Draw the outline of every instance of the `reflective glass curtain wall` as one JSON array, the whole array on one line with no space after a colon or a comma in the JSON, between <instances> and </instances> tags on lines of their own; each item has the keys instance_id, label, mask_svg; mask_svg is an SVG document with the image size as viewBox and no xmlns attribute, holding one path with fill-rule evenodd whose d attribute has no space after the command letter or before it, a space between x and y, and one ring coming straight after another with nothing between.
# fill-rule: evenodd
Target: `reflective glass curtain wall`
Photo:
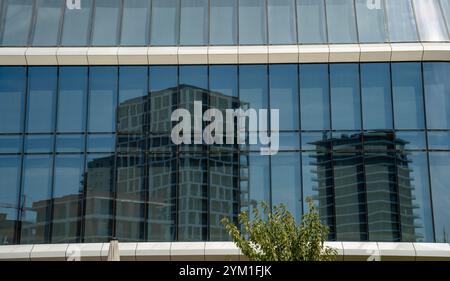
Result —
<instances>
[{"instance_id":1,"label":"reflective glass curtain wall","mask_svg":"<svg viewBox=\"0 0 450 281\"><path fill-rule=\"evenodd\" d=\"M28 67L0 67L0 106L4 114L0 122L0 236L3 244L26 243L107 242L113 235L125 241L220 241L229 239L220 222L220 218L226 216L235 221L240 210L247 210L261 200L274 204L285 203L298 220L305 210L304 203L307 196L312 196L324 221L330 228L330 240L411 241L448 241L448 215L442 209L449 204L445 173L448 169L450 125L450 86L446 78L450 72L449 63L430 62L424 63L409 62L405 63L228 65L164 66ZM258 145L171 145L170 134L172 127L171 112L178 107L191 108L195 100L202 101L203 108L280 108L280 151L275 156L261 156Z\"/></svg>"},{"instance_id":2,"label":"reflective glass curtain wall","mask_svg":"<svg viewBox=\"0 0 450 281\"><path fill-rule=\"evenodd\" d=\"M449 42L450 8L449 0L351 0L170 0L84 0L79 7L71 1L47 0L5 0L2 5L0 16L0 46L179 46L238 45L333 44L401 42Z\"/></svg>"}]
</instances>

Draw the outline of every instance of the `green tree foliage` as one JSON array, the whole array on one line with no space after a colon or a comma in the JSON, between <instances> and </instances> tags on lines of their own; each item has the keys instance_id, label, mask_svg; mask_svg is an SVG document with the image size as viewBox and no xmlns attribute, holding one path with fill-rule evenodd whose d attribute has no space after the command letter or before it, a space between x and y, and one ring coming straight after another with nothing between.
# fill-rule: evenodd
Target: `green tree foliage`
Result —
<instances>
[{"instance_id":1,"label":"green tree foliage","mask_svg":"<svg viewBox=\"0 0 450 281\"><path fill-rule=\"evenodd\" d=\"M276 206L271 210L267 203L263 202L260 204L264 214L263 217L257 207L253 208L253 215L251 220L248 212L242 212L239 216L239 222L242 227L242 234L237 226L230 222L228 218L223 218L222 221L234 242L251 261L330 261L335 260L337 253L335 249L325 246L324 243L328 236L328 228L322 224L318 213L311 198L307 198L309 208L309 212L303 215L301 223L297 224L291 213L286 208L283 204Z\"/></svg>"}]
</instances>

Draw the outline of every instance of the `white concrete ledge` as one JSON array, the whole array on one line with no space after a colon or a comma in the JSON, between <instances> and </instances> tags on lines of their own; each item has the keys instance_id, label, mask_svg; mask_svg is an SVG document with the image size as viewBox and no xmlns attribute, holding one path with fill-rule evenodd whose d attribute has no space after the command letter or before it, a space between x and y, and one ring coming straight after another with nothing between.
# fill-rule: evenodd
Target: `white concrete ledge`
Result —
<instances>
[{"instance_id":1,"label":"white concrete ledge","mask_svg":"<svg viewBox=\"0 0 450 281\"><path fill-rule=\"evenodd\" d=\"M212 46L208 48L208 60L210 64L238 64L238 47L236 46Z\"/></svg>"},{"instance_id":2,"label":"white concrete ledge","mask_svg":"<svg viewBox=\"0 0 450 281\"><path fill-rule=\"evenodd\" d=\"M29 66L30 65L58 65L57 54L57 48L42 48L38 47L40 48L28 48L26 52L26 60Z\"/></svg>"},{"instance_id":3,"label":"white concrete ledge","mask_svg":"<svg viewBox=\"0 0 450 281\"><path fill-rule=\"evenodd\" d=\"M268 54L268 50L269 50L268 46L239 46L238 51L238 63L241 64L252 64L256 63L263 64L267 64L269 55Z\"/></svg>"},{"instance_id":4,"label":"white concrete ledge","mask_svg":"<svg viewBox=\"0 0 450 281\"><path fill-rule=\"evenodd\" d=\"M147 65L149 64L148 57L148 48L144 47L120 47L117 54L118 58L118 64L123 65Z\"/></svg>"},{"instance_id":5,"label":"white concrete ledge","mask_svg":"<svg viewBox=\"0 0 450 281\"><path fill-rule=\"evenodd\" d=\"M0 65L27 65L26 54L27 48L0 48Z\"/></svg>"},{"instance_id":6,"label":"white concrete ledge","mask_svg":"<svg viewBox=\"0 0 450 281\"><path fill-rule=\"evenodd\" d=\"M346 45L331 45L329 46L330 50L329 61L330 63L337 62L359 62L360 60L360 46L357 44L348 44Z\"/></svg>"},{"instance_id":7,"label":"white concrete ledge","mask_svg":"<svg viewBox=\"0 0 450 281\"><path fill-rule=\"evenodd\" d=\"M59 65L87 65L89 64L87 55L88 53L88 49L89 48L86 47L82 48L58 48L57 53L57 58Z\"/></svg>"},{"instance_id":8,"label":"white concrete ledge","mask_svg":"<svg viewBox=\"0 0 450 281\"><path fill-rule=\"evenodd\" d=\"M208 64L208 47L180 47L178 50L178 60L179 64L185 65L194 64L200 65L203 64Z\"/></svg>"},{"instance_id":9,"label":"white concrete ledge","mask_svg":"<svg viewBox=\"0 0 450 281\"><path fill-rule=\"evenodd\" d=\"M119 63L118 58L118 52L119 48L117 47L92 47L88 48L87 56L89 65L116 65Z\"/></svg>"},{"instance_id":10,"label":"white concrete ledge","mask_svg":"<svg viewBox=\"0 0 450 281\"><path fill-rule=\"evenodd\" d=\"M281 46L269 46L268 52L269 56L269 63L298 63L299 59L299 49L298 45L283 45Z\"/></svg>"},{"instance_id":11,"label":"white concrete ledge","mask_svg":"<svg viewBox=\"0 0 450 281\"><path fill-rule=\"evenodd\" d=\"M66 259L66 252L69 246L69 244L50 244L46 245L35 245L31 251L30 256L30 257L32 261L37 261L41 260L46 261L65 261Z\"/></svg>"},{"instance_id":12,"label":"white concrete ledge","mask_svg":"<svg viewBox=\"0 0 450 281\"><path fill-rule=\"evenodd\" d=\"M170 261L171 242L143 242L141 243L137 243L136 254L136 261Z\"/></svg>"},{"instance_id":13,"label":"white concrete ledge","mask_svg":"<svg viewBox=\"0 0 450 281\"><path fill-rule=\"evenodd\" d=\"M8 245L4 246L0 246L0 262L1 260L22 261L30 261L30 255L34 245Z\"/></svg>"},{"instance_id":14,"label":"white concrete ledge","mask_svg":"<svg viewBox=\"0 0 450 281\"><path fill-rule=\"evenodd\" d=\"M361 44L360 47L360 62L369 62L386 61L390 61L392 50L390 44Z\"/></svg>"},{"instance_id":15,"label":"white concrete ledge","mask_svg":"<svg viewBox=\"0 0 450 281\"><path fill-rule=\"evenodd\" d=\"M421 61L423 58L423 45L420 43L393 43L395 44L391 44L392 51L391 56L391 61Z\"/></svg>"},{"instance_id":16,"label":"white concrete ledge","mask_svg":"<svg viewBox=\"0 0 450 281\"><path fill-rule=\"evenodd\" d=\"M302 45L300 46L299 47L299 62L302 63L329 63L330 49L328 45Z\"/></svg>"},{"instance_id":17,"label":"white concrete ledge","mask_svg":"<svg viewBox=\"0 0 450 281\"><path fill-rule=\"evenodd\" d=\"M133 243L119 243L120 256L122 261L155 261L160 260L171 261L244 261L248 260L233 242L137 242ZM417 243L369 242L326 242L325 245L336 249L338 253L337 260L344 261L404 261L425 260L450 261L450 244L442 243ZM14 245L0 246L0 260L20 260L24 261L35 260L106 261L109 249L109 243L86 243L76 244L56 244Z\"/></svg>"},{"instance_id":18,"label":"white concrete ledge","mask_svg":"<svg viewBox=\"0 0 450 281\"><path fill-rule=\"evenodd\" d=\"M37 47L21 48L0 48L0 65L119 65L160 65L239 64L295 63L308 63L385 62L430 61L450 61L450 43L393 43L391 44L377 44L293 45L249 46L216 46L174 47L70 47L48 48Z\"/></svg>"}]
</instances>

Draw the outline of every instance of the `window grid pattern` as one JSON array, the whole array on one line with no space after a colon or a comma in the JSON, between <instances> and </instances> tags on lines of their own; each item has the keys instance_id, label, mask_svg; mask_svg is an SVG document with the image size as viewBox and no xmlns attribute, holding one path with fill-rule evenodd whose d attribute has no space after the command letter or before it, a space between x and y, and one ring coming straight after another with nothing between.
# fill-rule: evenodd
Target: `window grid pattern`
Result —
<instances>
[{"instance_id":1,"label":"window grid pattern","mask_svg":"<svg viewBox=\"0 0 450 281\"><path fill-rule=\"evenodd\" d=\"M443 181L429 175L441 176L446 167L450 166L450 122L450 88L442 72L450 73L450 63L367 63L355 64L219 66L85 67L2 67L0 70L19 76L14 83L26 83L12 87L0 79L0 91L22 95L21 87L28 87L24 105L19 99L15 101L22 110L19 119L12 110L7 113L24 124L0 133L0 175L5 176L8 171L18 176L18 181L9 180L1 188L17 194L13 199L0 196L0 216L2 244L108 241L112 236L124 241L181 241L228 240L226 233L219 222L221 216L228 216L235 221L240 210L247 210L259 200L266 200L274 204L285 201L298 220L305 210L304 199L311 195L318 205L321 216L331 229L329 240L394 241L447 241L448 217L432 206L442 206L445 202ZM190 108L194 99L203 101L203 111L210 107L219 108L258 107L260 101L272 108L292 106L286 119L293 124L280 132L280 152L274 156L259 156L259 146L235 145L172 145L170 139L170 111L178 107ZM35 119L52 127L46 132L31 133L25 126L30 95L36 86L26 82L42 70L52 77L58 89L51 119ZM110 102L116 120L113 131L103 130L100 121L97 131L89 130L91 95L111 95L115 101ZM333 126L337 117L331 114L332 108L338 106L333 96L350 92L358 97L353 104L361 114L353 115L362 126L356 129L352 122L341 122L337 131ZM76 118L71 122L81 122L80 129L69 132L57 130L63 102L71 102L70 91L76 95L86 95L81 98L83 118ZM403 129L397 127L395 116L403 112L400 107L410 106L412 101L422 107L424 127ZM363 102L369 102L375 106L391 106L379 114L385 114L386 126L364 128L367 120L376 121L377 116ZM364 76L381 67L391 73L388 78L374 79L384 85L384 94L380 95L380 84L371 85ZM411 94L408 101L395 98L406 89L409 94L417 81L414 75L399 76L397 72L416 71L421 78L417 96ZM248 80L252 73L258 73L261 100L247 99L249 89L256 85ZM313 84L299 83L308 71L321 71L323 87ZM302 113L309 105L323 111L326 122L311 119ZM320 89L326 96L319 107L308 91ZM334 67L350 75L338 84L333 83ZM437 113L425 109L437 101L443 106ZM365 99L372 94L391 100L378 103L373 98ZM64 74L78 74L71 87ZM227 85L219 83L213 73L225 79ZM428 124L440 123L439 129L429 129ZM166 81L158 81L158 73L166 77ZM416 211L420 213L420 222L415 221ZM379 225L385 219L390 223ZM107 121L103 128L110 128ZM284 163L292 163L281 169Z\"/></svg>"},{"instance_id":2,"label":"window grid pattern","mask_svg":"<svg viewBox=\"0 0 450 281\"><path fill-rule=\"evenodd\" d=\"M258 0L233 0L226 3L216 0L189 1L185 0L172 0L168 1L148 0L141 3L130 0L105 1L101 0L84 0L79 9L68 1L66 5L61 5L60 1L20 0L4 0L2 4L0 16L0 46L7 46L125 46L178 46L239 45L328 44L408 42L448 42L450 38L449 31L450 13L448 0L303 0L286 0L280 1ZM104 18L96 16L96 10L108 16ZM138 29L130 28L134 25L139 25ZM194 15L195 20L187 18ZM342 17L349 20L341 21Z\"/></svg>"}]
</instances>

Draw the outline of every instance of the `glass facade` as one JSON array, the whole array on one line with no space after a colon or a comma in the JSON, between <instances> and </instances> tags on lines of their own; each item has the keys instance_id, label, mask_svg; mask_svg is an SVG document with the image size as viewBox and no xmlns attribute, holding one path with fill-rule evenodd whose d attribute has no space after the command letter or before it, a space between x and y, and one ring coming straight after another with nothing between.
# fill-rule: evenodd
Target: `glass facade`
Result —
<instances>
[{"instance_id":1,"label":"glass facade","mask_svg":"<svg viewBox=\"0 0 450 281\"><path fill-rule=\"evenodd\" d=\"M305 210L305 198L310 195L316 203L322 219L330 228L329 240L348 241L408 241L449 242L450 215L446 210L450 202L446 178L450 165L450 85L446 78L450 73L450 64L441 62L380 63L160 66L134 66L0 67L0 198L0 244L100 242L116 237L121 241L221 241L230 239L219 220L225 216L236 222L238 213L264 200L272 204L284 203L298 221ZM192 110L194 101L202 101L202 109L272 108L280 110L280 152L271 156L260 155L258 145L173 145L170 138L173 123L170 118L173 110L180 107Z\"/></svg>"},{"instance_id":2,"label":"glass facade","mask_svg":"<svg viewBox=\"0 0 450 281\"><path fill-rule=\"evenodd\" d=\"M324 43L337 44L360 43L411 42L449 42L450 8L449 0L259 0L83 0L79 9L70 4L64 5L64 1L56 0L3 0L0 9L0 46L161 46L234 45L319 44Z\"/></svg>"}]
</instances>

